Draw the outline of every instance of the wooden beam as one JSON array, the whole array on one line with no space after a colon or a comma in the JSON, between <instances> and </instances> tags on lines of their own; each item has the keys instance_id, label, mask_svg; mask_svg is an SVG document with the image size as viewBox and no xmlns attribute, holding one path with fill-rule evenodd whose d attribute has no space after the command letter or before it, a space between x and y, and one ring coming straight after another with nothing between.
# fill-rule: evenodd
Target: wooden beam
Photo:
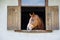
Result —
<instances>
[{"instance_id":1,"label":"wooden beam","mask_svg":"<svg viewBox=\"0 0 60 40\"><path fill-rule=\"evenodd\" d=\"M18 6L21 6L21 0L18 0Z\"/></svg>"},{"instance_id":2,"label":"wooden beam","mask_svg":"<svg viewBox=\"0 0 60 40\"><path fill-rule=\"evenodd\" d=\"M45 6L48 6L48 0L45 0Z\"/></svg>"},{"instance_id":3,"label":"wooden beam","mask_svg":"<svg viewBox=\"0 0 60 40\"><path fill-rule=\"evenodd\" d=\"M21 6L21 0L18 0L18 6ZM45 0L45 6L48 6L48 0Z\"/></svg>"},{"instance_id":4,"label":"wooden beam","mask_svg":"<svg viewBox=\"0 0 60 40\"><path fill-rule=\"evenodd\" d=\"M19 32L28 33L51 33L53 31L51 30L34 30L30 31L24 30L15 30L15 32Z\"/></svg>"}]
</instances>

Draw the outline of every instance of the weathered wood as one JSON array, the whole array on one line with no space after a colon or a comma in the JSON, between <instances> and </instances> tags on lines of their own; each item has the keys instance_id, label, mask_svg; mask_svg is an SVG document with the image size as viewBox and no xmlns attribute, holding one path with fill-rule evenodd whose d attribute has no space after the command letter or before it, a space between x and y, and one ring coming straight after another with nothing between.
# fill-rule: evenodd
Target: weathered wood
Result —
<instances>
[{"instance_id":1,"label":"weathered wood","mask_svg":"<svg viewBox=\"0 0 60 40\"><path fill-rule=\"evenodd\" d=\"M46 29L49 30L58 30L59 28L59 15L58 10L58 6L49 6L47 7L46 8Z\"/></svg>"},{"instance_id":2,"label":"weathered wood","mask_svg":"<svg viewBox=\"0 0 60 40\"><path fill-rule=\"evenodd\" d=\"M20 30L21 24L21 19L20 21L21 17L20 19L21 14L20 11L20 6L8 6L7 9L8 10L7 15L7 29L10 30Z\"/></svg>"},{"instance_id":3,"label":"weathered wood","mask_svg":"<svg viewBox=\"0 0 60 40\"><path fill-rule=\"evenodd\" d=\"M28 33L51 33L53 31L51 30L34 30L30 31L24 30L15 30L15 32L19 32Z\"/></svg>"}]
</instances>

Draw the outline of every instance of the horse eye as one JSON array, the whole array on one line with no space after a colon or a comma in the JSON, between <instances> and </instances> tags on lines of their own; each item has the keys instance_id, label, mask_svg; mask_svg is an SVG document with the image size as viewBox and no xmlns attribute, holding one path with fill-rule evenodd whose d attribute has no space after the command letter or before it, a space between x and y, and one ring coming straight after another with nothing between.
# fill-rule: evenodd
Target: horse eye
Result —
<instances>
[{"instance_id":1,"label":"horse eye","mask_svg":"<svg viewBox=\"0 0 60 40\"><path fill-rule=\"evenodd\" d=\"M35 21L33 19L30 21Z\"/></svg>"}]
</instances>

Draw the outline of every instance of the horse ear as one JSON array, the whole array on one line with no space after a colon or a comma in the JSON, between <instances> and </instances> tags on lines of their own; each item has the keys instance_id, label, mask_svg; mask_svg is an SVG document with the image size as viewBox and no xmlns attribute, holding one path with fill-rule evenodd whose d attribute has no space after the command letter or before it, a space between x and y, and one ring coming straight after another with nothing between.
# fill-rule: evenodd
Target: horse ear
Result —
<instances>
[{"instance_id":1,"label":"horse ear","mask_svg":"<svg viewBox=\"0 0 60 40\"><path fill-rule=\"evenodd\" d=\"M34 11L33 14L34 15L35 15Z\"/></svg>"},{"instance_id":2,"label":"horse ear","mask_svg":"<svg viewBox=\"0 0 60 40\"><path fill-rule=\"evenodd\" d=\"M29 15L30 16L31 16L30 12Z\"/></svg>"}]
</instances>

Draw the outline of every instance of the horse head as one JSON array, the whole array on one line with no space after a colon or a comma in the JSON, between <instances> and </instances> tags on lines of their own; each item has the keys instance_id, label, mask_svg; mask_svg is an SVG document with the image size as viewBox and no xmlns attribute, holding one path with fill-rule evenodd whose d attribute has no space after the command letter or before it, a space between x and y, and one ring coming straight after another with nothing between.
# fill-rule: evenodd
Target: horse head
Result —
<instances>
[{"instance_id":1,"label":"horse head","mask_svg":"<svg viewBox=\"0 0 60 40\"><path fill-rule=\"evenodd\" d=\"M27 26L27 30L39 29L43 29L42 26L43 28L43 23L41 19L38 15L33 12L32 14L29 13L30 18L29 21L28 25Z\"/></svg>"}]
</instances>

